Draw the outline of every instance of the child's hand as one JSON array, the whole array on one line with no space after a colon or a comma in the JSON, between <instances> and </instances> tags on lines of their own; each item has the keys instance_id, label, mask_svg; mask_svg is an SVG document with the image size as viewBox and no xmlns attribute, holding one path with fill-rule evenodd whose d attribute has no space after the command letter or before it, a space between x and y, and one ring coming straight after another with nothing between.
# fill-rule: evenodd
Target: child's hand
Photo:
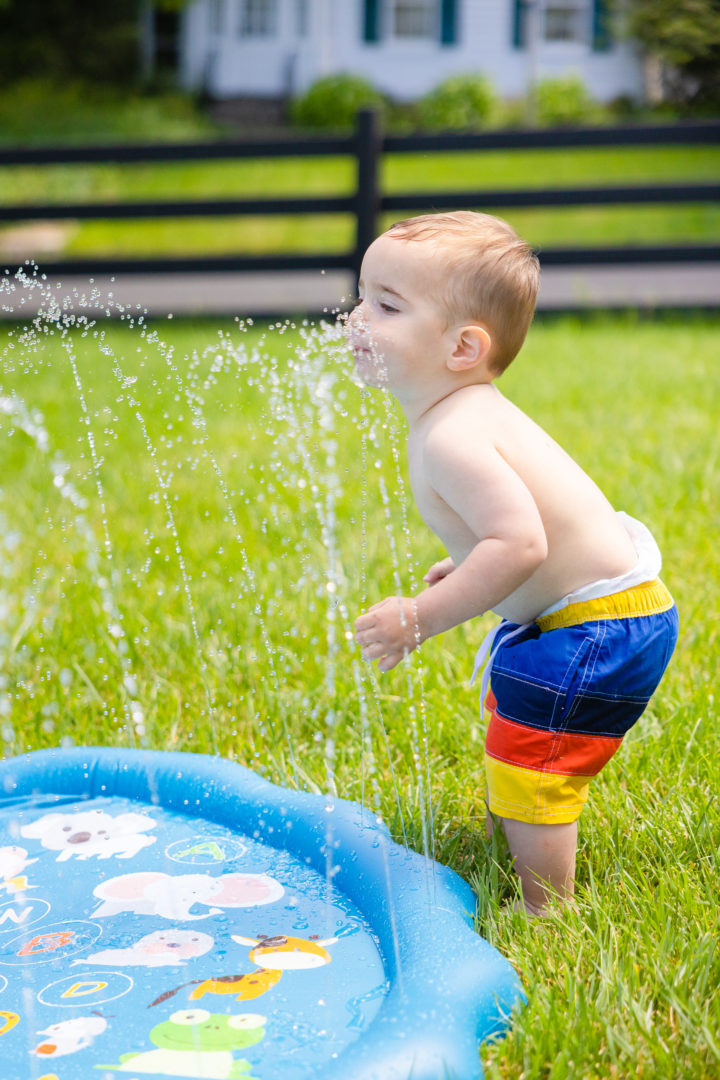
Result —
<instances>
[{"instance_id":1,"label":"child's hand","mask_svg":"<svg viewBox=\"0 0 720 1080\"><path fill-rule=\"evenodd\" d=\"M408 654L414 650L423 640L417 621L417 605L413 599L398 597L390 597L374 605L356 620L356 641L361 647L363 660L379 660L378 669L384 672L392 669Z\"/></svg>"},{"instance_id":2,"label":"child's hand","mask_svg":"<svg viewBox=\"0 0 720 1080\"><path fill-rule=\"evenodd\" d=\"M423 580L429 585L435 584L450 574L455 568L454 561L449 556L447 558L434 564L430 568L424 576Z\"/></svg>"}]
</instances>

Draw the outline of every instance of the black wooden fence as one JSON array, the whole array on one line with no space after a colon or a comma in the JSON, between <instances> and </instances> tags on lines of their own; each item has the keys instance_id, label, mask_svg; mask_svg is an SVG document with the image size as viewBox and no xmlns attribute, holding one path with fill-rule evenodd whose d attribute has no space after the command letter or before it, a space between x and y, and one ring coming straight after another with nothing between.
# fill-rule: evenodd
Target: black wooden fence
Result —
<instances>
[{"instance_id":1,"label":"black wooden fence","mask_svg":"<svg viewBox=\"0 0 720 1080\"><path fill-rule=\"evenodd\" d=\"M351 214L355 216L355 241L352 250L339 253L283 253L202 257L80 258L42 263L42 270L53 276L103 274L252 271L327 269L351 270L357 275L364 250L379 231L379 215L391 211L398 217L422 211L473 208L487 210L521 207L718 202L720 198L720 183L676 183L493 190L483 189L384 194L380 188L379 167L382 154L587 147L657 145L717 145L720 141L720 121L662 125L451 134L384 135L374 112L360 112L355 132L351 135L152 145L141 144L51 148L0 148L0 166L114 162L126 163L232 159L318 157L346 155L356 159L356 191L349 196L281 197L199 200L21 204L0 206L0 223L23 221L256 215ZM549 247L539 251L542 265L652 264L686 262L720 262L720 243L667 245Z\"/></svg>"}]
</instances>

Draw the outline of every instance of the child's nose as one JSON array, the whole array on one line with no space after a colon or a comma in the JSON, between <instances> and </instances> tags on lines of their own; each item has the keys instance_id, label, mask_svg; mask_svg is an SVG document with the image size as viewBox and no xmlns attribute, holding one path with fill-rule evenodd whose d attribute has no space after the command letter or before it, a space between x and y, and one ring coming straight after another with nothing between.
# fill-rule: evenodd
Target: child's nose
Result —
<instances>
[{"instance_id":1,"label":"child's nose","mask_svg":"<svg viewBox=\"0 0 720 1080\"><path fill-rule=\"evenodd\" d=\"M348 326L355 329L361 328L366 325L367 321L365 310L365 303L363 299L358 299L355 306L348 316Z\"/></svg>"}]
</instances>

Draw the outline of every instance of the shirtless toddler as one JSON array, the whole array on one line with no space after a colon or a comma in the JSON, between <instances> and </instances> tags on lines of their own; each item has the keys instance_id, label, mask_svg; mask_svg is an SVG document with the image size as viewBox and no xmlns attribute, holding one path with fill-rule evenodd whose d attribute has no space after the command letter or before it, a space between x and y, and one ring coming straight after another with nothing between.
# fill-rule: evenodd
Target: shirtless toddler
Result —
<instances>
[{"instance_id":1,"label":"shirtless toddler","mask_svg":"<svg viewBox=\"0 0 720 1080\"><path fill-rule=\"evenodd\" d=\"M489 719L485 758L489 811L503 826L529 914L542 914L552 896L567 898L573 891L578 817L587 798L589 781L610 758L626 732L643 712L666 667L677 639L677 613L671 597L658 578L661 555L645 527L613 509L597 486L555 441L500 393L494 382L519 352L533 315L539 278L538 259L507 223L485 214L464 212L421 216L395 225L370 246L363 261L359 304L348 320L348 338L359 376L367 385L387 388L399 401L408 423L409 480L420 514L450 554L426 573L427 588L414 597L392 596L374 605L355 622L363 657L387 672L426 639L492 609L503 618L481 656L489 653L482 695Z\"/></svg>"}]
</instances>

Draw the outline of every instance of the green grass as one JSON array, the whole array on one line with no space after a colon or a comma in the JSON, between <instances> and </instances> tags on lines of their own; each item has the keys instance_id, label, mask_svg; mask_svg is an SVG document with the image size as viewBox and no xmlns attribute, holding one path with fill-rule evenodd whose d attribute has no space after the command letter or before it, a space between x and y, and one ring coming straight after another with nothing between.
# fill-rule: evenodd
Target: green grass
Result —
<instances>
[{"instance_id":1,"label":"green grass","mask_svg":"<svg viewBox=\"0 0 720 1080\"><path fill-rule=\"evenodd\" d=\"M94 166L7 167L0 176L0 197L11 203L157 199L250 197L273 194L335 195L351 193L355 179L351 159L303 159L123 166L109 164ZM611 184L715 179L720 169L720 150L713 147L636 148L408 155L388 155L383 164L383 187L387 192ZM95 256L161 254L214 254L273 251L344 251L353 245L353 220L348 214L322 216L69 222L56 232L53 250L43 249L37 236L28 235L22 257ZM668 205L500 210L530 242L538 245L616 243L708 242L720 238L720 208L711 203ZM0 253L15 229L0 230Z\"/></svg>"},{"instance_id":2,"label":"green grass","mask_svg":"<svg viewBox=\"0 0 720 1080\"><path fill-rule=\"evenodd\" d=\"M664 578L677 599L682 633L672 665L643 720L594 784L582 818L575 906L535 925L500 908L515 886L499 846L484 839L482 731L476 691L467 686L473 655L490 617L428 641L408 665L377 679L346 637L358 610L397 588L407 591L441 552L409 504L400 420L383 395L362 393L348 376L342 347L321 348L308 330L158 323L149 333L126 323L40 333L26 340L15 326L1 360L0 461L0 731L7 755L70 740L216 752L262 770L272 780L363 800L423 848L422 806L430 798L436 855L473 883L480 900L478 928L518 967L528 996L511 1035L482 1051L487 1080L713 1080L720 1068L718 922L720 739L715 698L719 663L717 492L720 485L719 319L698 316L643 321L629 316L540 320L521 356L502 379L503 390L552 432L621 507L650 524L664 553ZM40 419L46 450L28 432Z\"/></svg>"},{"instance_id":3,"label":"green grass","mask_svg":"<svg viewBox=\"0 0 720 1080\"><path fill-rule=\"evenodd\" d=\"M212 137L219 130L199 109L196 101L186 94L171 90L155 93L142 93L139 87L116 87L79 81L51 81L40 74L0 89L0 144L14 145L138 141L166 141Z\"/></svg>"}]
</instances>

